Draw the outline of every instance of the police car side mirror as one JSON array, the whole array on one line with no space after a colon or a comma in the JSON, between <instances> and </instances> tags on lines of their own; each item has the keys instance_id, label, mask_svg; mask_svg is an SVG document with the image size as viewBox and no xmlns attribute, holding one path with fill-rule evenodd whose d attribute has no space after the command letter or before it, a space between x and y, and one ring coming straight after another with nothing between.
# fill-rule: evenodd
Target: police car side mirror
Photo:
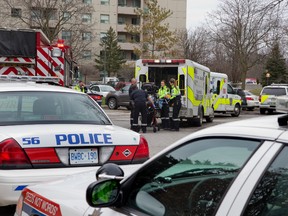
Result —
<instances>
[{"instance_id":1,"label":"police car side mirror","mask_svg":"<svg viewBox=\"0 0 288 216\"><path fill-rule=\"evenodd\" d=\"M116 164L110 163L106 163L108 164L105 164L98 169L96 173L96 179L97 181L105 179L115 179L119 181L123 179L124 177L124 171Z\"/></svg>"},{"instance_id":2,"label":"police car side mirror","mask_svg":"<svg viewBox=\"0 0 288 216\"><path fill-rule=\"evenodd\" d=\"M115 204L120 193L120 184L118 180L112 179L105 179L107 180L103 180L95 182L89 185L86 191L86 200L89 205L93 207L107 207L112 206Z\"/></svg>"}]
</instances>

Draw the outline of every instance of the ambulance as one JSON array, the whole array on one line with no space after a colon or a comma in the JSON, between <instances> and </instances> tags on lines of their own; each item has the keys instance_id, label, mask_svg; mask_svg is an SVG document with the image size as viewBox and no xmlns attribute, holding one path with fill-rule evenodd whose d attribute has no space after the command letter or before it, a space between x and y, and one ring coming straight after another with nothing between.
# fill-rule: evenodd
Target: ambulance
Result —
<instances>
[{"instance_id":1,"label":"ambulance","mask_svg":"<svg viewBox=\"0 0 288 216\"><path fill-rule=\"evenodd\" d=\"M187 59L140 59L136 61L135 74L136 79L139 81L139 88L145 83L152 83L160 87L161 80L165 80L168 85L171 78L175 78L178 82L177 83L181 93L181 99L182 107L179 114L180 120L186 119L190 123L196 126L201 126L205 117L206 122L212 122L214 118L214 113L212 105L212 97L210 89L210 70L209 68ZM171 109L170 110L170 114L172 114Z\"/></svg>"},{"instance_id":2,"label":"ambulance","mask_svg":"<svg viewBox=\"0 0 288 216\"><path fill-rule=\"evenodd\" d=\"M214 72L211 72L210 79L211 91L213 94L212 98L212 102L215 114L216 113L232 113L230 114L234 117L238 117L240 115L241 109L241 96L237 95L233 88L228 82L228 77L226 74Z\"/></svg>"}]
</instances>

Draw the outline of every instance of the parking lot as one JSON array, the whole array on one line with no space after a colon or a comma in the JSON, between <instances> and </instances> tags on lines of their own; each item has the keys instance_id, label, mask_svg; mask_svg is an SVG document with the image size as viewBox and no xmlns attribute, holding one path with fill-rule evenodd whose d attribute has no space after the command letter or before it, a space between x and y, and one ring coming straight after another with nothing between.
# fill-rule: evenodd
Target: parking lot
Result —
<instances>
[{"instance_id":1,"label":"parking lot","mask_svg":"<svg viewBox=\"0 0 288 216\"><path fill-rule=\"evenodd\" d=\"M259 109L257 109L253 111L242 111L239 117L231 117L231 115L225 114L216 114L213 123L206 123L205 121L202 127L193 127L183 123L181 127L179 132L166 131L162 130L158 131L155 134L152 129L153 128L148 128L147 132L146 134L142 134L148 141L150 149L150 157L156 154L162 150L176 141L184 137L189 134L201 129L223 123L257 117L261 117L259 113ZM130 116L130 111L125 108L120 108L116 110L111 110L106 107L102 107L115 125L127 128L131 127L129 122ZM2 207L0 210L0 215L6 216L10 216L14 215L14 211L15 211L14 207Z\"/></svg>"}]
</instances>

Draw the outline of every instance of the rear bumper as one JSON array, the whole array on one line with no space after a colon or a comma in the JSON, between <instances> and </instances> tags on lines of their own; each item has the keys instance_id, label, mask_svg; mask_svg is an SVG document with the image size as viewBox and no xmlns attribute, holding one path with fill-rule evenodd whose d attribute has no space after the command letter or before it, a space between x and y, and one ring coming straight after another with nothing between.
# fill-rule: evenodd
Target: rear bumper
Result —
<instances>
[{"instance_id":1,"label":"rear bumper","mask_svg":"<svg viewBox=\"0 0 288 216\"><path fill-rule=\"evenodd\" d=\"M16 204L21 193L21 192L25 187L47 182L53 181L65 178L69 175L90 171L96 170L100 167L79 167L75 168L42 169L38 169L16 170L0 170L0 206L4 206L9 205Z\"/></svg>"},{"instance_id":2,"label":"rear bumper","mask_svg":"<svg viewBox=\"0 0 288 216\"><path fill-rule=\"evenodd\" d=\"M270 109L275 110L276 108L276 106L272 105L274 106L268 105L259 104L259 108L266 109Z\"/></svg>"}]
</instances>

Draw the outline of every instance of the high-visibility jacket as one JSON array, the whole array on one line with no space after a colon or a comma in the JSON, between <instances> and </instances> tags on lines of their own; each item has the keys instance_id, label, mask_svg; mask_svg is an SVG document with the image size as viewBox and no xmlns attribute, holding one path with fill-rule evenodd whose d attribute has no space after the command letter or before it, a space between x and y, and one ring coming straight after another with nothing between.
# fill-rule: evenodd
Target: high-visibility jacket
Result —
<instances>
[{"instance_id":1,"label":"high-visibility jacket","mask_svg":"<svg viewBox=\"0 0 288 216\"><path fill-rule=\"evenodd\" d=\"M159 99L165 99L166 96L170 94L170 89L166 86L162 87L158 90L158 95Z\"/></svg>"},{"instance_id":2,"label":"high-visibility jacket","mask_svg":"<svg viewBox=\"0 0 288 216\"><path fill-rule=\"evenodd\" d=\"M181 97L181 92L179 88L174 86L172 86L171 91L171 98L169 99L173 100L174 98Z\"/></svg>"},{"instance_id":3,"label":"high-visibility jacket","mask_svg":"<svg viewBox=\"0 0 288 216\"><path fill-rule=\"evenodd\" d=\"M75 90L81 92L86 93L85 88L86 87L80 88L79 84L78 86L77 84L74 88Z\"/></svg>"}]
</instances>

